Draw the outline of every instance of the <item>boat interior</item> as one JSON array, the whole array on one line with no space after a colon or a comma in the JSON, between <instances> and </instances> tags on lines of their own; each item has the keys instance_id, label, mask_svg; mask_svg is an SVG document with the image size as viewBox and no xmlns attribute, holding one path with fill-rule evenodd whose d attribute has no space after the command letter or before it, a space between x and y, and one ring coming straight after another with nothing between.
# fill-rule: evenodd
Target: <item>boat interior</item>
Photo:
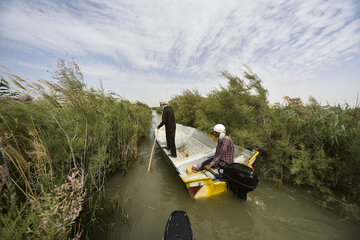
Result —
<instances>
[{"instance_id":1,"label":"boat interior","mask_svg":"<svg viewBox=\"0 0 360 240\"><path fill-rule=\"evenodd\" d=\"M217 178L210 171L196 171L191 167L195 165L199 167L201 166L202 162L214 156L217 144L217 139L210 134L202 132L194 128L177 124L175 138L175 143L177 151L177 157L175 158L169 156L170 152L166 147L167 146L166 142L165 127L160 128L158 134L157 139L158 143L173 163L181 177L185 180L189 180L210 177L215 180ZM256 153L235 145L235 157L234 162L241 163L247 165L250 159ZM219 169L213 169L215 173L219 174Z\"/></svg>"}]
</instances>

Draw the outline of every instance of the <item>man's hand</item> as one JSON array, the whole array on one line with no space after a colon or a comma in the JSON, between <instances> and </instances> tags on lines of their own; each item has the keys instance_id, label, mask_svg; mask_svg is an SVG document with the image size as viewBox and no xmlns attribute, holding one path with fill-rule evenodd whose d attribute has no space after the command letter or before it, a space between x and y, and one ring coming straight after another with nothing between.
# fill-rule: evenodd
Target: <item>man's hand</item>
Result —
<instances>
[{"instance_id":1,"label":"man's hand","mask_svg":"<svg viewBox=\"0 0 360 240\"><path fill-rule=\"evenodd\" d=\"M204 166L204 169L207 170L211 169L212 165L211 163L209 164Z\"/></svg>"}]
</instances>

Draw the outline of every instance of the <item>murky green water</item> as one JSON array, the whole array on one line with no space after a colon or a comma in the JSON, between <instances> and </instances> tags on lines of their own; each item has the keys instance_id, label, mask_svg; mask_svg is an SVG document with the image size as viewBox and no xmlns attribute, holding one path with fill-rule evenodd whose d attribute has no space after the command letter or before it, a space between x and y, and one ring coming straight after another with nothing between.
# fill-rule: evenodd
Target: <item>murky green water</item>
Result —
<instances>
[{"instance_id":1,"label":"murky green water","mask_svg":"<svg viewBox=\"0 0 360 240\"><path fill-rule=\"evenodd\" d=\"M149 139L140 146L139 153L139 160L126 176L115 175L108 182L106 188L106 196L111 199L120 197L124 200L129 219L129 224L121 224L121 213L116 213L116 217L111 219L109 223L112 227L107 234L110 239L162 239L167 221L171 212L175 210L185 210L190 218L195 239L199 240L206 239L289 239L293 240L304 239L324 239L328 240L335 239L360 239L360 224L343 219L327 209L321 207L306 199L294 189L280 188L261 179L258 188L254 191L248 194L248 200L245 202L235 198L231 192L208 199L202 200L192 200L181 181L162 155L159 149L155 149L151 170L147 175L147 169L153 140ZM158 118L154 121L158 124Z\"/></svg>"}]
</instances>

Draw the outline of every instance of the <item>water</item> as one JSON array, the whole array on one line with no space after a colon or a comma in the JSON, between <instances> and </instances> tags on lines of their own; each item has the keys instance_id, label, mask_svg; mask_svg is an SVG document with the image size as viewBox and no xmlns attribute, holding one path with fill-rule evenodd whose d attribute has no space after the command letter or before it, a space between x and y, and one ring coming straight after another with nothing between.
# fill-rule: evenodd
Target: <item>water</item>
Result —
<instances>
[{"instance_id":1,"label":"water","mask_svg":"<svg viewBox=\"0 0 360 240\"><path fill-rule=\"evenodd\" d=\"M106 197L110 199L122 198L128 215L129 223L125 224L121 222L121 213L115 213L115 218L111 218L111 222L107 224L113 226L107 233L109 239L162 239L167 221L172 211L177 210L185 210L190 218L195 239L199 240L206 239L289 239L293 240L308 239L360 239L360 224L345 220L329 210L321 207L303 197L297 190L285 187L279 188L273 184L261 179L258 187L255 191L248 193L248 201L242 201L236 198L229 192L209 199L199 200L191 199L184 185L162 155L159 149L155 148L150 172L147 174L148 164L153 143L153 139L148 139L139 147L139 160L126 176L116 175L109 180L106 186ZM160 122L157 115L156 123Z\"/></svg>"}]
</instances>

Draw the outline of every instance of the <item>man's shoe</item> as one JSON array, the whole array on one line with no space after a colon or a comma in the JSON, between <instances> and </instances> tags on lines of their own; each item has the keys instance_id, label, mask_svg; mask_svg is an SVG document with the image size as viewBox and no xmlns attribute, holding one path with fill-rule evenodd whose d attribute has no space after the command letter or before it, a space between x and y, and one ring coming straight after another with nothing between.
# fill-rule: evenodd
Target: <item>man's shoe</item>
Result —
<instances>
[{"instance_id":1,"label":"man's shoe","mask_svg":"<svg viewBox=\"0 0 360 240\"><path fill-rule=\"evenodd\" d=\"M169 154L170 157L176 158L178 156L176 155Z\"/></svg>"}]
</instances>

